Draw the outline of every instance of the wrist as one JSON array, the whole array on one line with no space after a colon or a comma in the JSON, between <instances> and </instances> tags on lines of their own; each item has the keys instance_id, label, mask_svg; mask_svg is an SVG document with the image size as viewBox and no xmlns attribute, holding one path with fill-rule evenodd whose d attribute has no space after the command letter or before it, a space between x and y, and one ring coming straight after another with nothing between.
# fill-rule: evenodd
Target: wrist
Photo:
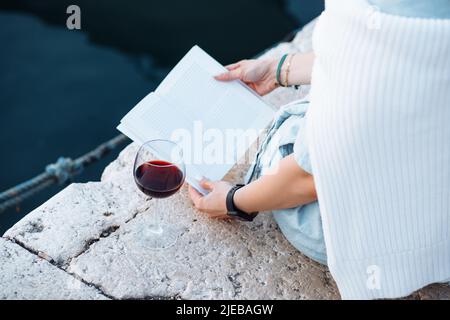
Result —
<instances>
[{"instance_id":1,"label":"wrist","mask_svg":"<svg viewBox=\"0 0 450 320\"><path fill-rule=\"evenodd\" d=\"M242 210L236 206L234 199L235 193L240 189L244 187L244 185L240 184L238 184L230 189L226 197L226 202L227 212L228 216L232 217L235 219L247 221L252 221L257 214L257 212L249 213Z\"/></svg>"},{"instance_id":2,"label":"wrist","mask_svg":"<svg viewBox=\"0 0 450 320\"><path fill-rule=\"evenodd\" d=\"M278 88L280 86L277 80L277 71L279 60L279 58L271 58L269 62L269 70L270 80L274 87L274 88Z\"/></svg>"},{"instance_id":3,"label":"wrist","mask_svg":"<svg viewBox=\"0 0 450 320\"><path fill-rule=\"evenodd\" d=\"M284 86L287 87L291 86L291 83L289 75L290 75L290 72L292 61L295 56L295 54L288 54L288 55L285 62L282 67L282 74L284 74Z\"/></svg>"},{"instance_id":4,"label":"wrist","mask_svg":"<svg viewBox=\"0 0 450 320\"><path fill-rule=\"evenodd\" d=\"M245 203L245 187L242 187L235 192L233 197L233 201L236 208L247 213L251 213L252 212L251 208L248 208Z\"/></svg>"}]
</instances>

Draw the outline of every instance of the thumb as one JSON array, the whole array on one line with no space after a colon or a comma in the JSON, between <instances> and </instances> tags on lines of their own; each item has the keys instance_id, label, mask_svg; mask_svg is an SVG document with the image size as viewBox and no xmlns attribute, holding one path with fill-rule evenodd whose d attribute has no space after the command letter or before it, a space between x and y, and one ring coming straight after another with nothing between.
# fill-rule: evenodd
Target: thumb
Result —
<instances>
[{"instance_id":1,"label":"thumb","mask_svg":"<svg viewBox=\"0 0 450 320\"><path fill-rule=\"evenodd\" d=\"M228 81L240 79L242 75L242 69L240 68L236 69L231 71L220 74L214 77L217 80L224 81Z\"/></svg>"},{"instance_id":2,"label":"thumb","mask_svg":"<svg viewBox=\"0 0 450 320\"><path fill-rule=\"evenodd\" d=\"M204 178L200 181L200 186L206 190L208 191L212 191L214 188L214 184L208 180Z\"/></svg>"}]
</instances>

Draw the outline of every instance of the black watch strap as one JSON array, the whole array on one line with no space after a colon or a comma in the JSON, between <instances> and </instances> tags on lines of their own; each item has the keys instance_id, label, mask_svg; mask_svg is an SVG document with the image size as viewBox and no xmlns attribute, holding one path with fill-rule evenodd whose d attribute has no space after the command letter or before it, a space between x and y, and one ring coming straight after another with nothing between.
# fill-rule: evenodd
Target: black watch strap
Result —
<instances>
[{"instance_id":1,"label":"black watch strap","mask_svg":"<svg viewBox=\"0 0 450 320\"><path fill-rule=\"evenodd\" d=\"M234 203L234 195L237 190L245 186L245 185L241 184L237 184L229 190L229 191L226 198L226 204L227 210L229 215L235 218L246 221L252 221L257 214L257 212L253 213L247 213L237 208Z\"/></svg>"}]
</instances>

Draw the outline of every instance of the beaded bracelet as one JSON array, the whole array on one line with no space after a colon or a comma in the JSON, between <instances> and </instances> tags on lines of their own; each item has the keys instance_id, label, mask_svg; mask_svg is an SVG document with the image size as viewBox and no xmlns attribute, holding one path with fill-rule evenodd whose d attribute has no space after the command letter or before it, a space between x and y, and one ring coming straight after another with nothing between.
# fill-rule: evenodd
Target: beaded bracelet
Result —
<instances>
[{"instance_id":1,"label":"beaded bracelet","mask_svg":"<svg viewBox=\"0 0 450 320\"><path fill-rule=\"evenodd\" d=\"M287 59L287 64L285 74L285 85L283 86L287 87L289 86L288 81L288 77L289 75L291 62L294 56L295 55L290 55L288 61Z\"/></svg>"},{"instance_id":2,"label":"beaded bracelet","mask_svg":"<svg viewBox=\"0 0 450 320\"><path fill-rule=\"evenodd\" d=\"M288 77L290 69L291 62L294 56L295 55L290 55L285 73L285 81L284 85L282 82L281 75L282 67L286 59L289 55L290 54L284 54L281 58L278 64L276 75L276 83L280 86L285 87L289 87L288 82ZM300 87L297 85L292 86L296 89L297 89Z\"/></svg>"}]
</instances>

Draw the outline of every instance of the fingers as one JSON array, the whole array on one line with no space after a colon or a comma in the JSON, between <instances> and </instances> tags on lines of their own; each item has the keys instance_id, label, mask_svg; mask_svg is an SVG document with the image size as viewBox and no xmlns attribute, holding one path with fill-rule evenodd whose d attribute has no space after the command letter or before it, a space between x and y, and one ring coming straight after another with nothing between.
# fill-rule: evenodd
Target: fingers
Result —
<instances>
[{"instance_id":1,"label":"fingers","mask_svg":"<svg viewBox=\"0 0 450 320\"><path fill-rule=\"evenodd\" d=\"M202 194L193 187L189 185L188 191L192 201L193 201L195 207L199 209L201 207L201 203L204 197L204 195ZM208 191L212 191L214 187L214 183L209 181L205 178L202 178L199 182L201 187Z\"/></svg>"},{"instance_id":2,"label":"fingers","mask_svg":"<svg viewBox=\"0 0 450 320\"><path fill-rule=\"evenodd\" d=\"M243 60L241 60L235 63L230 64L224 67L230 71L234 70L242 66L247 60L245 59Z\"/></svg>"},{"instance_id":3,"label":"fingers","mask_svg":"<svg viewBox=\"0 0 450 320\"><path fill-rule=\"evenodd\" d=\"M250 88L258 93L259 93L255 84L253 83L246 83L246 85L250 87Z\"/></svg>"},{"instance_id":4,"label":"fingers","mask_svg":"<svg viewBox=\"0 0 450 320\"><path fill-rule=\"evenodd\" d=\"M199 207L201 199L202 199L203 195L198 192L195 188L190 185L189 184L188 192L189 190L189 194L193 202L195 207Z\"/></svg>"},{"instance_id":5,"label":"fingers","mask_svg":"<svg viewBox=\"0 0 450 320\"><path fill-rule=\"evenodd\" d=\"M215 77L216 80L225 81L229 81L233 80L240 79L242 75L242 63L246 61L247 60L240 60L242 61L225 66L225 68L230 72L226 72L216 76Z\"/></svg>"},{"instance_id":6,"label":"fingers","mask_svg":"<svg viewBox=\"0 0 450 320\"><path fill-rule=\"evenodd\" d=\"M223 81L230 81L240 79L242 76L242 69L238 67L237 69L234 69L228 72L223 73L218 75L214 77L216 80Z\"/></svg>"},{"instance_id":7,"label":"fingers","mask_svg":"<svg viewBox=\"0 0 450 320\"><path fill-rule=\"evenodd\" d=\"M214 188L214 183L204 178L200 181L200 186L206 190L208 191L212 191Z\"/></svg>"},{"instance_id":8,"label":"fingers","mask_svg":"<svg viewBox=\"0 0 450 320\"><path fill-rule=\"evenodd\" d=\"M224 208L222 203L223 199L220 199L223 195L220 190L224 187L228 186L226 182L218 181L213 182L206 179L207 178L202 178L199 182L200 186L204 189L211 192L205 196L203 195L193 187L190 184L188 191L191 198L196 209L207 214L209 218L220 219L228 219L230 218Z\"/></svg>"},{"instance_id":9,"label":"fingers","mask_svg":"<svg viewBox=\"0 0 450 320\"><path fill-rule=\"evenodd\" d=\"M226 66L224 67L230 71L234 70L240 67L241 65L241 61L236 63L234 63Z\"/></svg>"}]
</instances>

